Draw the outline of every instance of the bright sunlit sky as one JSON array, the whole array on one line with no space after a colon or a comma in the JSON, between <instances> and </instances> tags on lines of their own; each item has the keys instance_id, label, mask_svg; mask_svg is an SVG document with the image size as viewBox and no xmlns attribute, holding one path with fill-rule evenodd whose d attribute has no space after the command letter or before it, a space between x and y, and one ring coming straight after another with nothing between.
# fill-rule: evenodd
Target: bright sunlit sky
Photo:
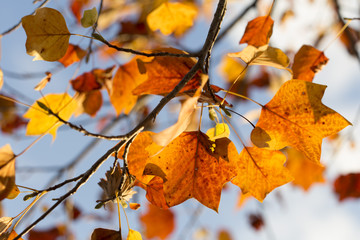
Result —
<instances>
[{"instance_id":1,"label":"bright sunlit sky","mask_svg":"<svg viewBox=\"0 0 360 240\"><path fill-rule=\"evenodd\" d=\"M218 214L204 207L199 207L199 203L193 199L173 208L177 215L177 227L172 239L192 239L196 231L205 227L210 233L205 239L216 239L216 234L219 229L227 229L235 240L245 239L250 240L319 240L358 239L360 235L360 200L349 200L339 203L332 189L332 182L338 175L353 172L360 172L360 130L357 122L353 122L360 107L360 64L355 58L350 56L339 41L332 42L336 34L336 29L327 29L328 23L337 18L330 11L328 0L300 1L279 0L272 15L275 20L274 32L269 43L275 47L297 51L303 44L312 44L318 31L325 30L331 33L320 42L319 50L325 50L325 55L331 60L315 77L314 82L328 86L322 102L339 113L355 125L345 129L341 134L352 134L355 148L346 139L334 154L329 144L324 143L321 162L327 166L326 177L328 183L315 185L306 193L301 189L288 184L270 193L262 204L255 200L250 200L240 209L235 209L239 191L237 187L231 187L223 192ZM91 141L79 134L62 127L55 141L48 135L17 160L17 168L32 166L61 166L72 160ZM25 45L26 37L21 26L19 29L1 39L1 52L0 67L4 70L20 73L44 72L53 68L54 64L38 61L32 63L32 57L26 55ZM116 229L118 225L116 218L112 221L92 221L94 210L95 200L99 198L100 190L97 183L112 163L111 161L106 164L81 188L73 199L81 208L85 214L90 214L85 220L73 223L69 226L79 239L89 239L92 229L99 227ZM220 79L218 65L222 55L231 52L240 51L244 46L237 45L248 21L257 16L256 11L252 10L244 17L244 21L240 23L214 48L210 75L211 79ZM0 33L9 28L34 9L33 0L15 0L0 2ZM16 79L4 74L5 85L0 92L10 91L8 85L26 95L16 97L29 104L41 96L32 89L42 78ZM199 49L207 33L209 22L201 15L200 20L192 30L180 42L188 49ZM51 172L30 172L18 171L16 180L17 184L42 189L53 175ZM68 69L56 74L47 88L45 93L65 91L69 80L73 77L76 67L72 66ZM19 153L35 139L31 137L23 138L25 131L21 130L14 136L0 134L0 146L10 143L15 153ZM113 143L103 142L97 145L68 177L77 175L87 169L90 164L98 159ZM3 206L6 216L15 216L29 203L18 200L3 200ZM341 0L343 17L359 17L360 11L357 0ZM224 26L252 1L229 1L228 11L224 21ZM38 229L45 229L57 223L66 222L66 217L61 215L64 210L61 206L44 221L38 225ZM247 217L251 213L263 213L265 220L265 228L257 233L249 226ZM60 10L67 20L68 26L73 26L74 20L67 8L67 1L52 0L47 6ZM135 213L128 211L131 229L142 230L137 216L147 211L145 201L141 200L143 207ZM262 103L266 103L273 96L274 92L261 90L252 93L251 97ZM136 124L136 119L132 118L122 122L110 132L124 133ZM283 11L289 7L292 1L296 15L280 26L278 20ZM42 210L38 209L17 228L18 232L40 215ZM244 114L257 107L249 102L235 107L238 112ZM249 141L249 133L251 129L235 117L232 123L241 122L240 133ZM158 129L170 124L166 113L162 113L157 120L162 123ZM50 198L59 197L67 188L46 196L47 202L45 206L50 207ZM86 47L88 42L78 37L71 37L70 43L83 43ZM193 224L187 225L196 209L199 213L199 217ZM266 14L269 1L259 1L264 7L260 14ZM92 69L95 65L89 64L82 69L81 73ZM97 210L95 214L107 217L105 210ZM359 29L360 23L355 21L349 26ZM87 34L87 30L76 28L78 33ZM161 97L153 97L153 104L157 103ZM140 190L140 200L145 196L144 191ZM95 124L89 124L88 128L95 129ZM96 67L111 66L100 63ZM225 86L223 82L218 81L219 86ZM232 140L237 143L233 133ZM72 122L81 121L73 118Z\"/></svg>"}]
</instances>

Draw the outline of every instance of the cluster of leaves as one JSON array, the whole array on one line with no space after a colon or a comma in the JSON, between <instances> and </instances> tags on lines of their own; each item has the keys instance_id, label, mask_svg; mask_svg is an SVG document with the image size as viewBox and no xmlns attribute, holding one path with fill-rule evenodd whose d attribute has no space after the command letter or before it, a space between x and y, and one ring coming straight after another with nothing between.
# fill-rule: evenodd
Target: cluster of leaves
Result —
<instances>
[{"instance_id":1,"label":"cluster of leaves","mask_svg":"<svg viewBox=\"0 0 360 240\"><path fill-rule=\"evenodd\" d=\"M116 4L106 6L100 14L95 8L81 13L89 1L73 0L71 10L84 28L92 28L91 41L98 41L110 50L99 49L111 57L117 52L127 52L137 55L125 64L117 64L104 69L96 68L81 74L69 82L74 93L46 94L36 101L23 116L28 122L14 114L16 99L1 95L0 101L2 118L1 127L10 132L22 125L26 125L26 135L40 135L51 134L55 140L58 127L64 124L89 136L120 141L86 172L72 181L79 181L75 188L59 199L56 206L77 190L106 159L113 155L115 159L114 165L99 183L106 197L98 202L98 208L112 201L125 207L128 203L131 209L137 209L140 205L128 202L134 193L133 187L138 186L146 190L146 197L150 203L147 213L139 217L146 227L145 234L147 238L158 237L165 240L174 228L174 214L168 209L193 197L206 207L218 211L222 190L227 181L238 186L245 197L253 197L262 202L268 193L279 187L292 181L306 190L315 182L322 182L324 168L320 163L322 140L327 137L335 134L352 123L321 102L326 86L313 83L314 76L328 60L324 53L309 45L302 46L291 61L282 50L269 45L274 23L270 15L260 16L249 22L239 43L248 45L239 52L229 53L223 65L231 85L228 91L210 84L208 72L211 49L192 54L175 48L165 47L151 41L158 30L164 35L181 36L192 27L199 10L192 1L175 2L161 1L154 3L136 2L140 12L136 22L121 22L121 32L116 42L108 42L98 31L111 24L99 20L99 14L104 18L120 11ZM77 34L70 33L63 15L55 9L42 7L36 10L35 14L23 17L22 24L27 36L26 50L35 60L58 61L66 68L76 62L85 61L92 53L74 44L69 44L70 37ZM86 114L94 118L103 106L103 98L108 99L118 116L131 114L141 101L143 95L165 96L152 113L148 114L138 126L123 136L106 136L92 133L68 121L74 115ZM263 105L245 95L234 92L234 85L239 84L247 69L254 65L276 68L291 75L267 104ZM238 136L230 122L231 104L226 101L227 95L235 95L258 104L261 108L261 114L250 136L252 145L248 146L239 138L242 145L236 146L229 138L230 132ZM15 163L17 155L12 152L10 145L0 148L0 200L14 198L20 193L15 183ZM143 130L153 120L164 105L174 97L184 97L178 120L174 125L158 133ZM189 126L194 120L198 108L209 109L209 117L216 126L203 133L200 127L191 131ZM118 230L96 228L90 239L121 239L121 223ZM13 239L17 234L13 231L8 231L14 218L1 218L1 234L9 234L6 239ZM359 193L345 193L336 186L349 179L343 177L334 184L341 200L348 196L358 197ZM48 191L56 189L71 181L68 180L56 187L41 191L33 191L26 199L36 196L36 200ZM250 215L251 224L258 230L264 224L260 215ZM135 50L138 36L151 39L139 47L152 49L144 51ZM50 73L34 89L42 92L51 77ZM127 240L141 239L140 233L129 228ZM64 234L64 230L58 228L49 230L55 237ZM221 18L215 14L213 22L221 23ZM4 127L9 118L14 127ZM224 8L224 1L219 1L218 9ZM224 98L217 95L220 91L227 92ZM122 166L115 164L120 159L124 160ZM215 39L210 39L209 45L213 46ZM102 90L106 90L108 96L103 96Z\"/></svg>"}]
</instances>

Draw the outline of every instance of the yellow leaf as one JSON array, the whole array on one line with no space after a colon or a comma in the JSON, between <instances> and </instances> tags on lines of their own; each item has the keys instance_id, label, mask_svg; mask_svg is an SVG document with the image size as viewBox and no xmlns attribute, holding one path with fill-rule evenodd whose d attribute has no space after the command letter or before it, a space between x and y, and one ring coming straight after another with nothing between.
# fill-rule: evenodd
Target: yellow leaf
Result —
<instances>
[{"instance_id":1,"label":"yellow leaf","mask_svg":"<svg viewBox=\"0 0 360 240\"><path fill-rule=\"evenodd\" d=\"M129 230L129 234L128 232L127 240L142 240L141 234L137 231L130 229Z\"/></svg>"},{"instance_id":2,"label":"yellow leaf","mask_svg":"<svg viewBox=\"0 0 360 240\"><path fill-rule=\"evenodd\" d=\"M54 9L48 8L41 8L36 10L35 15L29 15L22 18L22 24L27 36L26 47L27 53L31 56L35 56L34 60L56 61L63 57L67 50L69 44L70 32L69 32L64 18L60 12Z\"/></svg>"},{"instance_id":3,"label":"yellow leaf","mask_svg":"<svg viewBox=\"0 0 360 240\"><path fill-rule=\"evenodd\" d=\"M12 223L13 222L13 218L9 217L1 217L0 220L0 237L8 230ZM0 239L2 239L1 237Z\"/></svg>"},{"instance_id":4,"label":"yellow leaf","mask_svg":"<svg viewBox=\"0 0 360 240\"><path fill-rule=\"evenodd\" d=\"M7 197L12 191L15 185L15 155L12 150L10 145L8 144L0 148L0 200L2 200Z\"/></svg>"},{"instance_id":5,"label":"yellow leaf","mask_svg":"<svg viewBox=\"0 0 360 240\"><path fill-rule=\"evenodd\" d=\"M54 140L56 137L56 132L58 127L62 125L56 117L49 114L39 107L38 103L34 103L30 109L22 116L31 120L27 123L26 135L38 135L48 133L52 135ZM37 101L44 105L53 112L57 114L66 121L70 119L71 116L77 107L77 104L69 94L64 93L62 94L49 94L45 96Z\"/></svg>"},{"instance_id":6,"label":"yellow leaf","mask_svg":"<svg viewBox=\"0 0 360 240\"><path fill-rule=\"evenodd\" d=\"M165 2L149 14L147 18L147 23L149 27L152 31L156 31L158 29L165 35L169 35L173 33L177 36L181 36L185 32L192 26L195 18L197 14L197 10L195 5L191 4L179 3L175 3Z\"/></svg>"},{"instance_id":7,"label":"yellow leaf","mask_svg":"<svg viewBox=\"0 0 360 240\"><path fill-rule=\"evenodd\" d=\"M215 127L216 128L212 128L207 131L206 134L209 138L211 141L215 141L216 139L223 138L228 138L230 134L230 130L228 125L225 123L217 123Z\"/></svg>"},{"instance_id":8,"label":"yellow leaf","mask_svg":"<svg viewBox=\"0 0 360 240\"><path fill-rule=\"evenodd\" d=\"M20 192L20 191L16 185L14 185L9 193L6 198L9 199L15 199L18 195Z\"/></svg>"}]
</instances>

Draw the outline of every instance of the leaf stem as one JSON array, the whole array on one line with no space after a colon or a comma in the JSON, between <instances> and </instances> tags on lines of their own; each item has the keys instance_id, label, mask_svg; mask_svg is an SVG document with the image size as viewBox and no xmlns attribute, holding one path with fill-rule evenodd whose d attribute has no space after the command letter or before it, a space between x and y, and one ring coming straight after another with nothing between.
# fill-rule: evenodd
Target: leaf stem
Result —
<instances>
[{"instance_id":1,"label":"leaf stem","mask_svg":"<svg viewBox=\"0 0 360 240\"><path fill-rule=\"evenodd\" d=\"M239 97L250 101L260 106L260 107L264 107L265 106L256 101L243 95L233 92L225 90L220 90L222 91L232 95L238 96Z\"/></svg>"}]
</instances>

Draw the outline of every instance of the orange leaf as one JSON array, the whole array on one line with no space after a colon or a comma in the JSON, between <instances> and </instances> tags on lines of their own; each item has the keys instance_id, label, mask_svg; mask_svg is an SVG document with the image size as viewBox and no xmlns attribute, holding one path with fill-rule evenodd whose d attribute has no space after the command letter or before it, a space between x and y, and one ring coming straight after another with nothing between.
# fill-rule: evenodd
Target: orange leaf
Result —
<instances>
[{"instance_id":1,"label":"orange leaf","mask_svg":"<svg viewBox=\"0 0 360 240\"><path fill-rule=\"evenodd\" d=\"M0 148L0 201L9 196L9 195L13 190L15 186L15 155L12 150L9 144L6 145Z\"/></svg>"},{"instance_id":2,"label":"orange leaf","mask_svg":"<svg viewBox=\"0 0 360 240\"><path fill-rule=\"evenodd\" d=\"M112 88L109 94L110 96L110 100L116 111L119 116L122 112L128 115L137 102L138 96L132 94L132 92L135 88L146 80L146 74L141 74L138 64L142 64L141 57L136 57L128 63L124 65L119 67L113 79Z\"/></svg>"},{"instance_id":3,"label":"orange leaf","mask_svg":"<svg viewBox=\"0 0 360 240\"><path fill-rule=\"evenodd\" d=\"M202 204L216 211L217 211L220 199L221 192L223 185L235 176L233 165L238 154L233 143L229 142L224 146L227 150L227 154L223 155L217 155L210 150L211 144L206 135L201 132L184 132L159 152L158 146L154 143L147 148L151 157L146 161L147 163L143 174L150 175L155 175L161 177L164 181L163 188L166 201L169 207L177 205L192 197L196 198ZM217 139L215 143L217 145L225 139Z\"/></svg>"},{"instance_id":4,"label":"orange leaf","mask_svg":"<svg viewBox=\"0 0 360 240\"><path fill-rule=\"evenodd\" d=\"M338 195L340 201L341 201L347 198L360 198L360 173L352 173L345 175L341 175L335 180L334 185L334 189L335 193Z\"/></svg>"},{"instance_id":5,"label":"orange leaf","mask_svg":"<svg viewBox=\"0 0 360 240\"><path fill-rule=\"evenodd\" d=\"M76 111L76 116L79 114L86 113L92 117L94 117L103 104L102 95L100 91L101 90L93 90L95 91L84 92L80 93L77 99L80 104L79 108Z\"/></svg>"},{"instance_id":6,"label":"orange leaf","mask_svg":"<svg viewBox=\"0 0 360 240\"><path fill-rule=\"evenodd\" d=\"M101 89L112 77L112 72L115 66L113 66L106 69L95 69L89 72L84 73L76 78L76 79L70 81L74 90L81 93L82 92L89 92L89 91Z\"/></svg>"},{"instance_id":7,"label":"orange leaf","mask_svg":"<svg viewBox=\"0 0 360 240\"><path fill-rule=\"evenodd\" d=\"M91 236L91 240L117 240L122 239L119 231L111 230L112 229L95 228Z\"/></svg>"},{"instance_id":8,"label":"orange leaf","mask_svg":"<svg viewBox=\"0 0 360 240\"><path fill-rule=\"evenodd\" d=\"M85 5L86 6L89 2L89 0L72 0L70 8L72 12L78 21L79 23L82 16L82 11Z\"/></svg>"},{"instance_id":9,"label":"orange leaf","mask_svg":"<svg viewBox=\"0 0 360 240\"><path fill-rule=\"evenodd\" d=\"M290 172L295 178L292 184L302 187L306 192L310 188L313 183L318 182L320 183L325 182L323 175L325 168L324 166L314 163L305 158L305 156L301 153L292 148L287 148L286 150L288 158L286 165Z\"/></svg>"},{"instance_id":10,"label":"orange leaf","mask_svg":"<svg viewBox=\"0 0 360 240\"><path fill-rule=\"evenodd\" d=\"M40 231L41 230L31 230L29 233L29 235L28 240L39 240L37 239L46 240L55 240L60 238L60 237L65 235L66 231L66 226L64 225L59 225L48 229Z\"/></svg>"},{"instance_id":11,"label":"orange leaf","mask_svg":"<svg viewBox=\"0 0 360 240\"><path fill-rule=\"evenodd\" d=\"M13 229L7 239L8 240L12 240L19 235L17 234ZM23 240L23 238L19 238L19 240Z\"/></svg>"},{"instance_id":12,"label":"orange leaf","mask_svg":"<svg viewBox=\"0 0 360 240\"><path fill-rule=\"evenodd\" d=\"M169 35L173 32L176 36L180 36L184 33L193 25L193 22L197 14L197 10L194 4L184 3L179 3L177 2L173 3L169 2L165 2L149 14L147 18L147 23L149 27L152 31L156 31L158 29L165 35Z\"/></svg>"},{"instance_id":13,"label":"orange leaf","mask_svg":"<svg viewBox=\"0 0 360 240\"><path fill-rule=\"evenodd\" d=\"M178 57L163 56L159 57L147 58L142 58L138 60L138 64L139 70L141 74L147 74L147 80L136 87L133 91L133 95L155 94L160 95L166 94L173 90L175 87L195 64L196 62L193 58L183 57ZM181 93L185 91L196 89L200 86L201 82L200 72L198 72L193 79L190 80L180 92ZM161 52L166 52L180 54L186 53L177 49L169 48L165 48L152 51L152 53Z\"/></svg>"},{"instance_id":14,"label":"orange leaf","mask_svg":"<svg viewBox=\"0 0 360 240\"><path fill-rule=\"evenodd\" d=\"M278 151L267 150L254 147L245 147L240 154L235 166L236 168L237 175L231 182L236 185L239 186L244 194L249 193L257 199L262 202L266 195L276 188L293 180L292 176L287 169L283 166L286 160L285 155Z\"/></svg>"},{"instance_id":15,"label":"orange leaf","mask_svg":"<svg viewBox=\"0 0 360 240\"><path fill-rule=\"evenodd\" d=\"M147 239L155 238L156 237L162 239L166 239L173 231L175 227L175 220L174 215L172 211L168 209L168 210L159 209L159 208L151 204L148 204L148 210L144 215L140 216L140 220L142 224L143 224L145 228L145 232L144 234Z\"/></svg>"},{"instance_id":16,"label":"orange leaf","mask_svg":"<svg viewBox=\"0 0 360 240\"><path fill-rule=\"evenodd\" d=\"M268 44L270 38L272 34L273 24L274 23L271 17L269 16L262 16L256 18L249 22L248 23L243 36L241 40L240 39L240 44L245 43L246 43L253 46L258 48L259 47Z\"/></svg>"},{"instance_id":17,"label":"orange leaf","mask_svg":"<svg viewBox=\"0 0 360 240\"><path fill-rule=\"evenodd\" d=\"M293 74L293 78L295 79L299 79L307 81L312 82L313 79L315 74L316 73L327 63L329 59L326 57L322 51L320 51L313 47L308 45L303 45L300 49L296 54L294 60L293 67L292 65Z\"/></svg>"},{"instance_id":18,"label":"orange leaf","mask_svg":"<svg viewBox=\"0 0 360 240\"><path fill-rule=\"evenodd\" d=\"M313 83L302 80L289 80L283 84L271 101L262 108L261 114L255 128L252 130L251 137L252 142L258 147L277 150L287 146L291 146L304 154L310 160L318 164L320 160L322 138L332 135L351 124L349 121L333 110L322 104L321 99L323 96L326 86Z\"/></svg>"},{"instance_id":19,"label":"orange leaf","mask_svg":"<svg viewBox=\"0 0 360 240\"><path fill-rule=\"evenodd\" d=\"M77 45L69 44L69 46L64 56L61 59L57 60L65 66L63 67L66 67L74 63L79 61L86 55L86 51L82 49L78 46Z\"/></svg>"},{"instance_id":20,"label":"orange leaf","mask_svg":"<svg viewBox=\"0 0 360 240\"><path fill-rule=\"evenodd\" d=\"M150 203L154 204L153 205L163 209L168 209L169 207L166 202L165 196L164 193L163 186L164 180L160 177L156 176L152 178L146 186L146 197Z\"/></svg>"},{"instance_id":21,"label":"orange leaf","mask_svg":"<svg viewBox=\"0 0 360 240\"><path fill-rule=\"evenodd\" d=\"M142 206L138 203L129 203L129 207L133 210L136 210L140 208Z\"/></svg>"}]
</instances>

